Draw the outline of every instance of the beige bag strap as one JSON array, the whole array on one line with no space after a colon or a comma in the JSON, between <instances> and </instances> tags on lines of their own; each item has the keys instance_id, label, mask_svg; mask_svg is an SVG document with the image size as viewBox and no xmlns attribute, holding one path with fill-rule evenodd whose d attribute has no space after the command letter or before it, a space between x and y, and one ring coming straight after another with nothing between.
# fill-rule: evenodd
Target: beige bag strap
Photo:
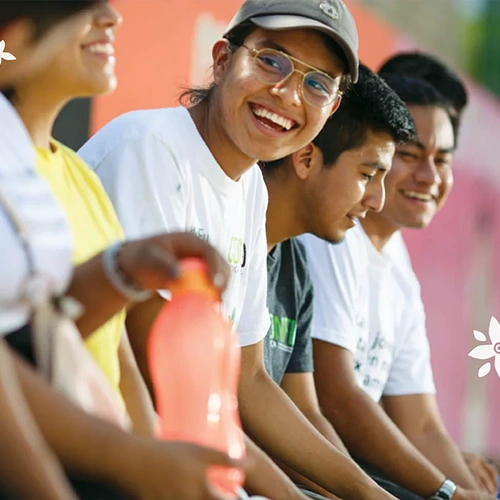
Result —
<instances>
[{"instance_id":1,"label":"beige bag strap","mask_svg":"<svg viewBox=\"0 0 500 500\"><path fill-rule=\"evenodd\" d=\"M0 182L0 203L9 218L23 248L28 271L24 293L25 298L33 308L32 319L32 339L35 357L39 370L47 380L52 381L51 365L54 340L52 333L53 320L57 312L56 307L60 299L56 299L50 296L46 282L36 269L35 260L29 239L26 225L19 215L12 202L2 188L2 184Z\"/></svg>"}]
</instances>

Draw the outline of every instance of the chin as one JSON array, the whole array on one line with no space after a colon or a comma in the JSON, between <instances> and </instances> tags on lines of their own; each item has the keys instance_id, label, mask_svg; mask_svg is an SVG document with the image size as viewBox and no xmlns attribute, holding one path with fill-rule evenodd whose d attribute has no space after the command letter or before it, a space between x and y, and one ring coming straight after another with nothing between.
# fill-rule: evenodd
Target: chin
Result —
<instances>
[{"instance_id":1,"label":"chin","mask_svg":"<svg viewBox=\"0 0 500 500\"><path fill-rule=\"evenodd\" d=\"M343 242L345 238L345 232L338 232L338 233L327 235L317 235L318 237L331 244L335 245L339 244Z\"/></svg>"}]
</instances>

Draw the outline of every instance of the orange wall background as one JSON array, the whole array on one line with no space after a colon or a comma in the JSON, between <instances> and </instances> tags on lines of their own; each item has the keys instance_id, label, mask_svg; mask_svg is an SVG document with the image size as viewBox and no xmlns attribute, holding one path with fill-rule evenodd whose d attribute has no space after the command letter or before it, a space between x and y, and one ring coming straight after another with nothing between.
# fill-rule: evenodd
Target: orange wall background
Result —
<instances>
[{"instance_id":1,"label":"orange wall background","mask_svg":"<svg viewBox=\"0 0 500 500\"><path fill-rule=\"evenodd\" d=\"M95 99L92 107L91 130L93 134L111 119L127 111L135 109L170 106L176 103L181 88L200 81L200 75L206 75L209 67L212 42L222 35L225 27L241 4L243 0L115 0L114 3L124 18L124 22L119 31L116 42L118 89L113 94ZM363 8L353 2L347 2L355 17L360 34L360 50L362 61L375 68L396 46L397 35L392 29L375 18Z\"/></svg>"}]
</instances>

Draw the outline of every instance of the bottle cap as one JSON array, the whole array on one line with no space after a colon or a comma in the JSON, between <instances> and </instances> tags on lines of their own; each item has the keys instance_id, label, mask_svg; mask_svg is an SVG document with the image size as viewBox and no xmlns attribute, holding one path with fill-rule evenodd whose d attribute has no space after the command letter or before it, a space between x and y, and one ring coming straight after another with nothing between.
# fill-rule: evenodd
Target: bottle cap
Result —
<instances>
[{"instance_id":1,"label":"bottle cap","mask_svg":"<svg viewBox=\"0 0 500 500\"><path fill-rule=\"evenodd\" d=\"M220 300L219 292L218 291L211 282L208 275L208 266L201 258L184 258L180 264L180 277L170 282L168 287L172 294L172 297L181 292L193 291L205 294L216 301Z\"/></svg>"}]
</instances>

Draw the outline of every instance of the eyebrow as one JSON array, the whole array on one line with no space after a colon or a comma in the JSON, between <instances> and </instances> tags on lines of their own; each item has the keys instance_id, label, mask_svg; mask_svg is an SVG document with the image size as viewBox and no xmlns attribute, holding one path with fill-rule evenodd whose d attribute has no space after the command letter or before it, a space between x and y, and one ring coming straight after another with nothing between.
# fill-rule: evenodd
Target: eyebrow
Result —
<instances>
[{"instance_id":1,"label":"eyebrow","mask_svg":"<svg viewBox=\"0 0 500 500\"><path fill-rule=\"evenodd\" d=\"M456 150L456 146L451 146L448 148L442 148L438 150L439 155L440 154L451 154L455 152ZM409 144L414 146L421 150L425 150L426 146L422 143L420 141L416 140L417 141L410 141L410 143Z\"/></svg>"},{"instance_id":2,"label":"eyebrow","mask_svg":"<svg viewBox=\"0 0 500 500\"><path fill-rule=\"evenodd\" d=\"M368 162L364 162L360 165L364 166L377 169L382 172L387 172L388 170L388 168L380 162L378 161L372 161L374 162L366 161Z\"/></svg>"},{"instance_id":3,"label":"eyebrow","mask_svg":"<svg viewBox=\"0 0 500 500\"><path fill-rule=\"evenodd\" d=\"M263 48L269 48L280 51L284 53L293 58L298 59L288 52L283 46L276 42L268 39L264 40L255 44ZM297 60L303 63L310 68L312 68L328 75L333 79L335 79L342 75L342 73L336 76L333 75L328 71L324 69L315 67L299 59Z\"/></svg>"}]
</instances>

